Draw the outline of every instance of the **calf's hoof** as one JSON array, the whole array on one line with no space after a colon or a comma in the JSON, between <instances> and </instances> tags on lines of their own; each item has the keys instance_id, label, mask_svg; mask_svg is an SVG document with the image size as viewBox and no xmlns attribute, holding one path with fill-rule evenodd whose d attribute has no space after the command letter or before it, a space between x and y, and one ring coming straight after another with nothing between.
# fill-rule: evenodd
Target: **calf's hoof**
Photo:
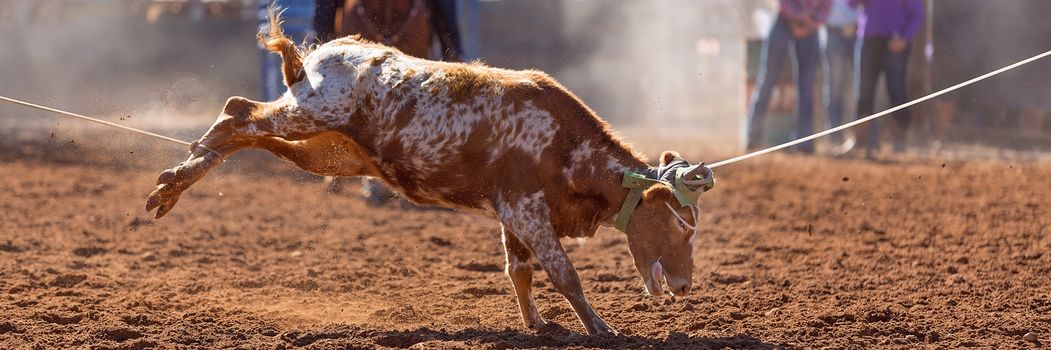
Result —
<instances>
[{"instance_id":1,"label":"calf's hoof","mask_svg":"<svg viewBox=\"0 0 1051 350\"><path fill-rule=\"evenodd\" d=\"M155 218L159 219L171 210L178 201L181 193L206 174L208 170L222 163L222 158L212 154L207 155L190 159L173 168L165 170L158 176L157 185L147 198L146 208L147 212L157 209Z\"/></svg>"},{"instance_id":2,"label":"calf's hoof","mask_svg":"<svg viewBox=\"0 0 1051 350\"><path fill-rule=\"evenodd\" d=\"M526 327L535 331L542 331L548 328L549 327L549 323L542 319L540 319L536 321L527 321L525 325L526 325Z\"/></svg>"},{"instance_id":3,"label":"calf's hoof","mask_svg":"<svg viewBox=\"0 0 1051 350\"><path fill-rule=\"evenodd\" d=\"M589 335L610 336L620 336L621 334L620 332L614 329L607 326L605 329L598 330L594 333Z\"/></svg>"},{"instance_id":4,"label":"calf's hoof","mask_svg":"<svg viewBox=\"0 0 1051 350\"><path fill-rule=\"evenodd\" d=\"M621 332L619 332L608 325L600 319L591 326L588 330L588 335L613 336L619 336Z\"/></svg>"},{"instance_id":5,"label":"calf's hoof","mask_svg":"<svg viewBox=\"0 0 1051 350\"><path fill-rule=\"evenodd\" d=\"M177 202L182 192L183 191L173 190L171 185L166 184L160 184L152 191L147 200L146 209L147 212L151 211L156 207L155 219L161 218L173 208Z\"/></svg>"}]
</instances>

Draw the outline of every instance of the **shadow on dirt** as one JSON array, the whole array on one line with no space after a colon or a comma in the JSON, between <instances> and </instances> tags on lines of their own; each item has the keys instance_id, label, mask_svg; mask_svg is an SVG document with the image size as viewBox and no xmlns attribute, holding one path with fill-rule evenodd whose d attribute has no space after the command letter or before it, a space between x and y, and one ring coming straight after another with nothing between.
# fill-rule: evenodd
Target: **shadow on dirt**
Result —
<instances>
[{"instance_id":1,"label":"shadow on dirt","mask_svg":"<svg viewBox=\"0 0 1051 350\"><path fill-rule=\"evenodd\" d=\"M746 334L719 338L694 337L678 332L673 332L663 339L624 335L618 336L588 336L576 333L551 322L545 330L535 334L509 329L498 331L472 328L456 331L437 330L424 327L413 330L401 331L369 331L346 326L341 326L318 333L287 333L282 336L283 340L296 347L302 347L318 343L341 344L346 340L361 346L363 338L376 345L393 348L476 348L497 349L520 348L565 348L624 349L778 349L792 347L789 345L764 342Z\"/></svg>"},{"instance_id":2,"label":"shadow on dirt","mask_svg":"<svg viewBox=\"0 0 1051 350\"><path fill-rule=\"evenodd\" d=\"M448 332L422 328L413 331L385 332L377 336L376 343L383 346L398 348L409 348L421 343L435 344L449 342L460 343L464 345L490 347L497 349L547 347L577 347L607 349L722 349L727 347L737 349L772 349L785 347L781 345L763 342L748 335L738 335L731 337L716 338L692 337L686 334L675 332L663 339L634 336L587 336L570 331L556 325L549 325L548 329L539 334L530 334L515 330L492 331L488 330L470 329L453 332Z\"/></svg>"}]
</instances>

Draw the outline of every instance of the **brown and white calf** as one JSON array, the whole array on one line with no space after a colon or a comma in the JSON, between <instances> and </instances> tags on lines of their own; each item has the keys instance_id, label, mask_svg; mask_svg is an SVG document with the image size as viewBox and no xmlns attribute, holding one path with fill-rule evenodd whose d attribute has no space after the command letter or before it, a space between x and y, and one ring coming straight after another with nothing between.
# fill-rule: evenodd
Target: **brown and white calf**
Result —
<instances>
[{"instance_id":1,"label":"brown and white calf","mask_svg":"<svg viewBox=\"0 0 1051 350\"><path fill-rule=\"evenodd\" d=\"M613 135L605 122L564 87L542 72L502 70L477 64L444 63L409 57L391 48L353 37L328 42L305 55L277 29L260 38L268 49L281 54L288 92L273 102L258 102L239 97L230 98L217 121L192 149L187 161L162 173L147 203L147 211L156 208L158 219L174 206L180 194L228 155L245 148L263 148L311 173L338 176L368 176L382 179L413 201L467 210L499 219L506 256L506 271L512 282L525 324L531 328L545 325L531 296L532 264L534 258L548 273L554 287L568 300L589 334L615 333L592 308L583 292L578 275L559 241L560 237L591 237L600 225L612 225L630 190L620 185L625 172L653 169ZM645 189L625 231L636 268L650 294L660 294L665 280L671 293L684 296L691 288L696 213L692 206L681 206L668 187L657 184ZM661 158L664 164L678 157L667 151Z\"/></svg>"}]
</instances>

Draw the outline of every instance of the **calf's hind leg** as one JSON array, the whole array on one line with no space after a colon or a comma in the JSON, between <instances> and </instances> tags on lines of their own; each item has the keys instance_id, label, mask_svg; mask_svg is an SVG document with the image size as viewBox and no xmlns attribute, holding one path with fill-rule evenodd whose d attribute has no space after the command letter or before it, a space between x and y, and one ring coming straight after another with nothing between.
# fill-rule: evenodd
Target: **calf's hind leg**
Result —
<instances>
[{"instance_id":1,"label":"calf's hind leg","mask_svg":"<svg viewBox=\"0 0 1051 350\"><path fill-rule=\"evenodd\" d=\"M265 149L281 158L291 162L301 169L321 176L375 176L379 174L375 166L368 156L355 141L339 132L327 131L306 139L293 141L272 137L258 138L257 146Z\"/></svg>"},{"instance_id":2,"label":"calf's hind leg","mask_svg":"<svg viewBox=\"0 0 1051 350\"><path fill-rule=\"evenodd\" d=\"M532 267L530 262L532 254L506 227L502 227L502 239L506 256L506 264L505 271L510 278L515 291L519 307L526 327L536 329L542 328L546 323L537 311L531 291L532 273Z\"/></svg>"}]
</instances>

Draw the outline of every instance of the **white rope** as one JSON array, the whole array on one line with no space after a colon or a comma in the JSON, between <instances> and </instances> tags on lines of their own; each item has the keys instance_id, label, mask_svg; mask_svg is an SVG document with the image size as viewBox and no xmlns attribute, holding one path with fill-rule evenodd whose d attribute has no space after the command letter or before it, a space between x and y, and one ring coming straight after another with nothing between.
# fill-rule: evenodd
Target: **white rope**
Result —
<instances>
[{"instance_id":1,"label":"white rope","mask_svg":"<svg viewBox=\"0 0 1051 350\"><path fill-rule=\"evenodd\" d=\"M730 164L756 157L792 146L840 131L901 110L972 84L1041 59L1051 55L1051 50L988 73L914 100L873 115L821 132L802 138L768 148L743 155L707 165L713 169L721 166Z\"/></svg>"},{"instance_id":2,"label":"white rope","mask_svg":"<svg viewBox=\"0 0 1051 350\"><path fill-rule=\"evenodd\" d=\"M792 146L840 131L847 129L852 127L915 105L986 79L1041 59L1051 55L1051 50L996 70L900 105L891 108L879 113L802 138L764 149L707 165L711 169L756 157ZM188 142L119 124L47 107L1 96L0 100L67 116L81 119L134 132L168 141L192 147L200 147L221 157L221 153L195 142Z\"/></svg>"},{"instance_id":3,"label":"white rope","mask_svg":"<svg viewBox=\"0 0 1051 350\"><path fill-rule=\"evenodd\" d=\"M0 96L0 100L20 105L50 112L65 116L77 118L104 125L118 128L179 144L192 147L199 147L222 158L222 154L197 142L189 142L143 130L103 120L82 115L35 104L2 96Z\"/></svg>"},{"instance_id":4,"label":"white rope","mask_svg":"<svg viewBox=\"0 0 1051 350\"><path fill-rule=\"evenodd\" d=\"M689 205L693 219L695 224L692 225L673 208L668 202L664 202L665 206L669 209L676 219L683 227L687 229L691 232L695 232L697 229L697 225L696 225L699 221L699 209L693 204Z\"/></svg>"},{"instance_id":5,"label":"white rope","mask_svg":"<svg viewBox=\"0 0 1051 350\"><path fill-rule=\"evenodd\" d=\"M191 146L191 142L184 141L150 132L107 121L81 115L35 104L14 99L2 96L0 96L0 100L46 111L62 115L81 119L97 123L130 131L146 135L187 146Z\"/></svg>"}]
</instances>

